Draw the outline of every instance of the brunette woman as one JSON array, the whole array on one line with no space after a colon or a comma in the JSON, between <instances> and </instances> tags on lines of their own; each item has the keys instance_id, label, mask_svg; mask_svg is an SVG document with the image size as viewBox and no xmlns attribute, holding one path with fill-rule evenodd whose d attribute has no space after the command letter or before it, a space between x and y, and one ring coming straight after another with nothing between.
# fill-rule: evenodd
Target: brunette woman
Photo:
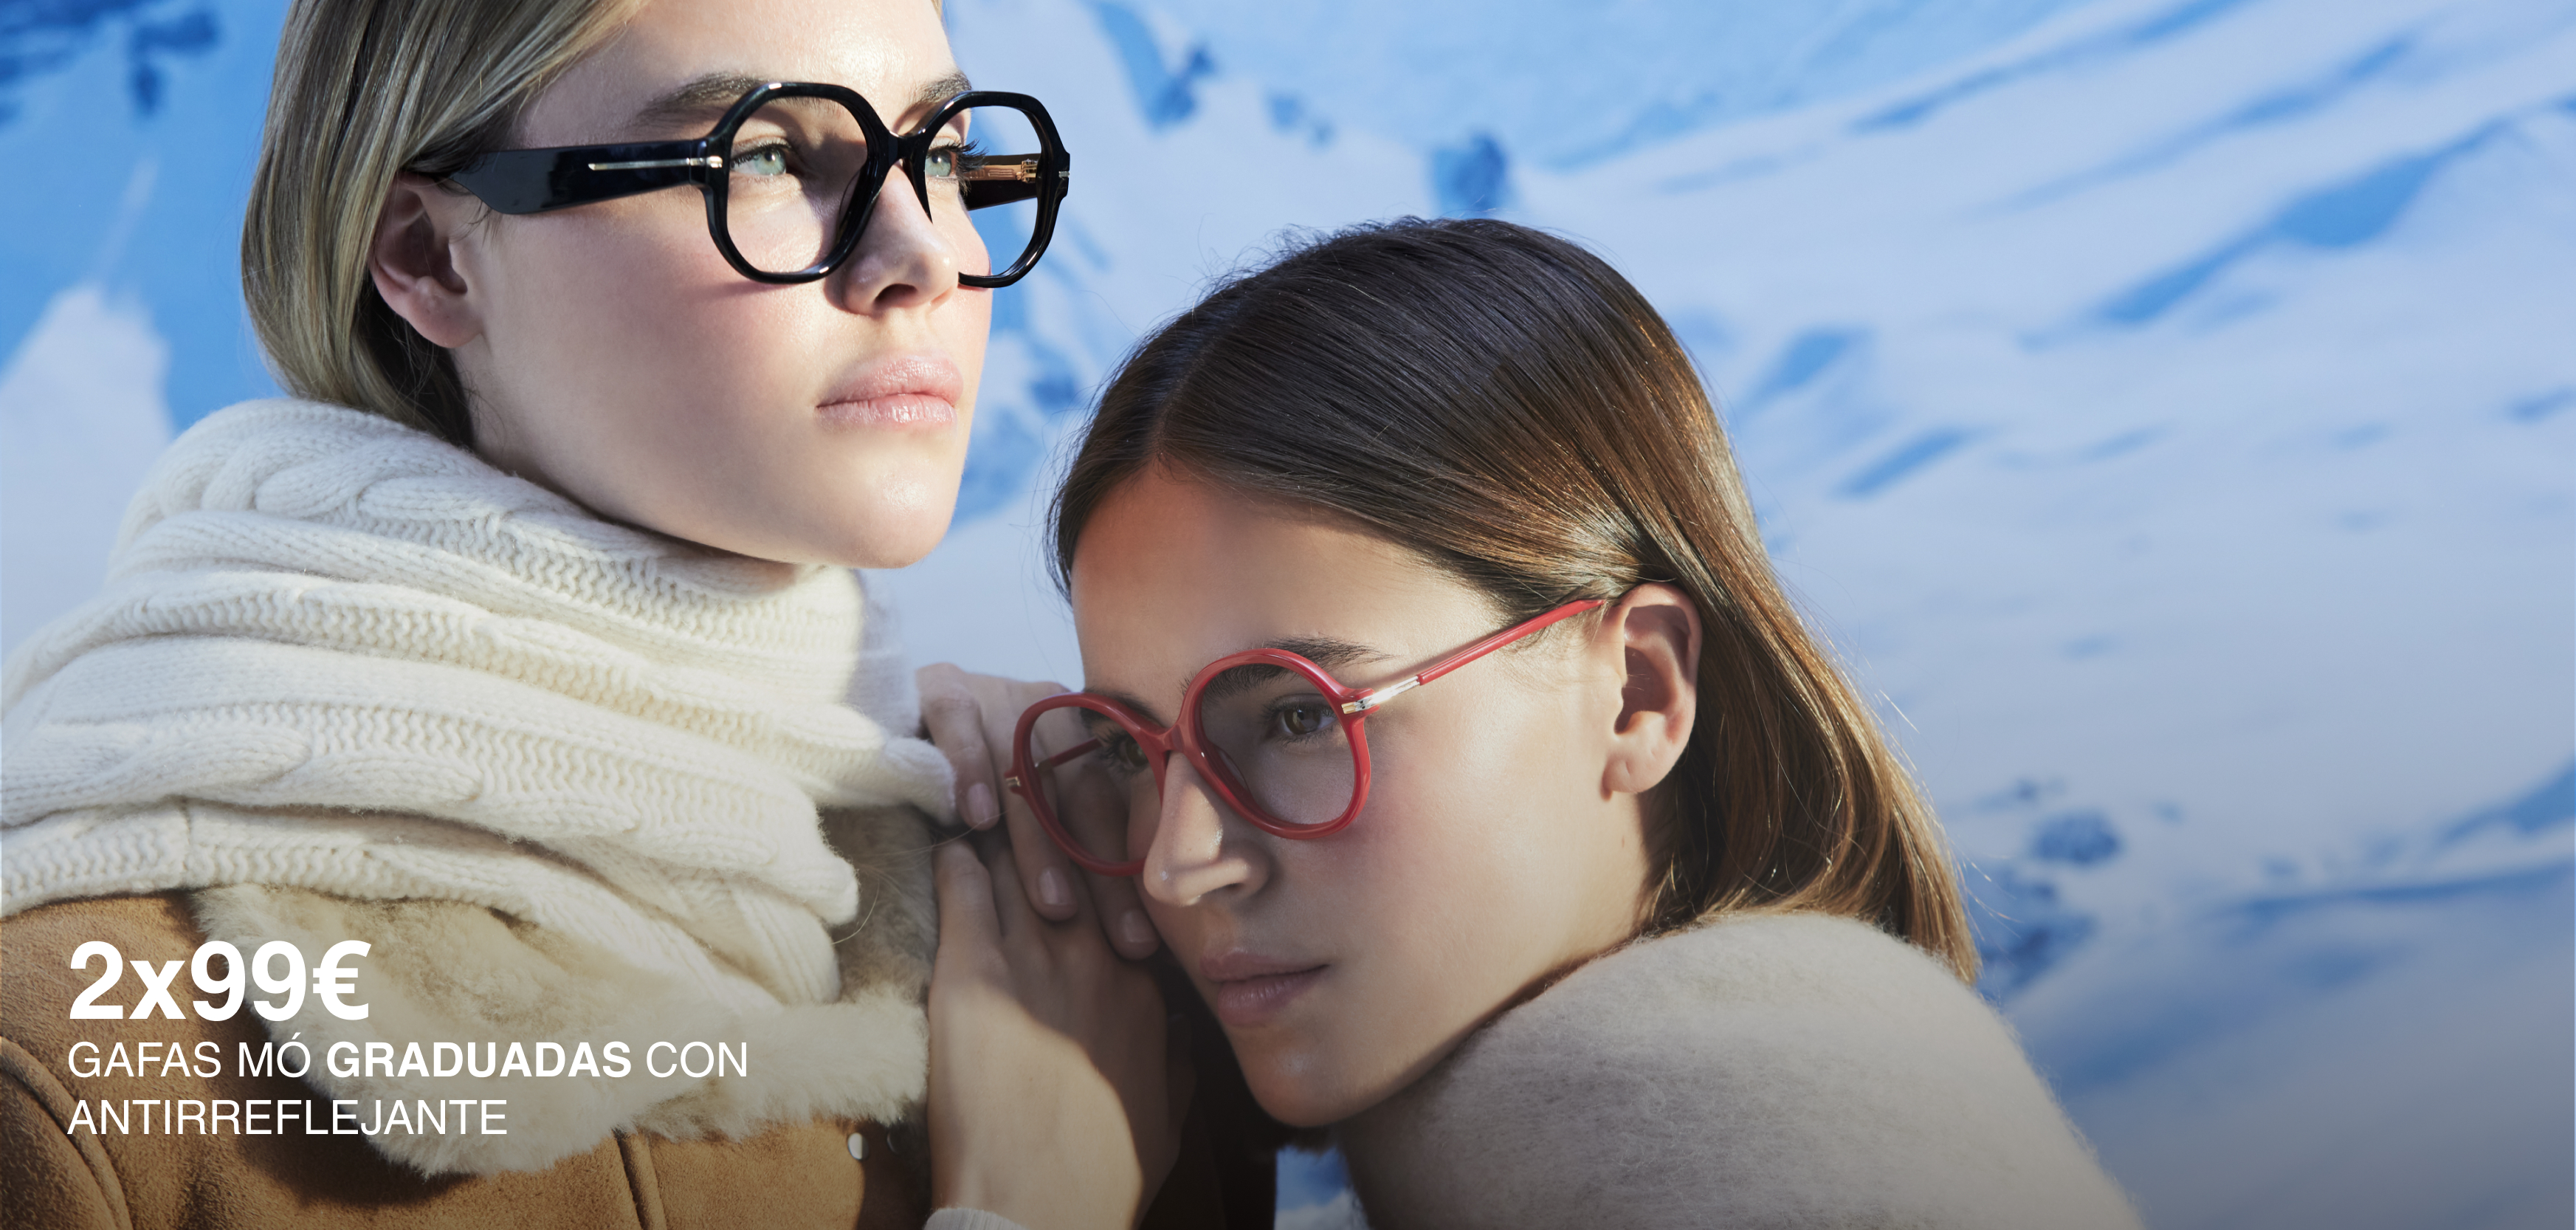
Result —
<instances>
[{"instance_id":1,"label":"brunette woman","mask_svg":"<svg viewBox=\"0 0 2576 1230\"><path fill-rule=\"evenodd\" d=\"M1336 234L1223 286L1140 345L1108 388L1055 505L1055 552L1079 631L1087 688L1030 707L1012 736L1021 861L1058 876L1068 855L1110 892L1131 876L1155 927L1220 1023L1261 1107L1290 1127L1326 1129L1348 1159L1360 1212L1375 1226L1744 1226L2131 1227L2136 1218L1973 985L1977 961L1937 820L1862 698L1780 589L1714 411L1687 355L1648 303L1604 262L1564 240L1497 221L1412 221ZM989 927L978 867L960 856L940 867L949 927Z\"/></svg>"}]
</instances>

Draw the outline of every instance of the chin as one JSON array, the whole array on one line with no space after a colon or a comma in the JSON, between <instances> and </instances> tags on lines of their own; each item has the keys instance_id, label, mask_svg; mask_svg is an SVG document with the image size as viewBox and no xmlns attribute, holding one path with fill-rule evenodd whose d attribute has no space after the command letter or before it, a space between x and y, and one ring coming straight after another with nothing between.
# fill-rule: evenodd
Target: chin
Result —
<instances>
[{"instance_id":1,"label":"chin","mask_svg":"<svg viewBox=\"0 0 2576 1230\"><path fill-rule=\"evenodd\" d=\"M843 558L830 561L844 566L871 569L899 569L918 562L941 543L950 525L954 510L953 488L951 498L939 503L934 516L930 510L906 510L903 514L878 520L848 545Z\"/></svg>"},{"instance_id":2,"label":"chin","mask_svg":"<svg viewBox=\"0 0 2576 1230\"><path fill-rule=\"evenodd\" d=\"M939 545L951 525L958 491L958 475L950 473L944 481L917 482L906 479L879 480L867 486L868 497L856 506L842 509L840 515L815 526L795 546L796 562L870 569L899 569L918 562Z\"/></svg>"},{"instance_id":3,"label":"chin","mask_svg":"<svg viewBox=\"0 0 2576 1230\"><path fill-rule=\"evenodd\" d=\"M1357 1114L1383 1100L1392 1090L1379 1091L1373 1096L1345 1087L1345 1082L1322 1070L1324 1065L1310 1056L1262 1056L1245 1059L1242 1064L1250 1091L1265 1113L1292 1128L1313 1128L1329 1126Z\"/></svg>"},{"instance_id":4,"label":"chin","mask_svg":"<svg viewBox=\"0 0 2576 1230\"><path fill-rule=\"evenodd\" d=\"M843 522L849 531L831 563L870 569L893 569L909 566L927 556L942 541L951 525L962 478L962 456L952 465L905 467L902 472L872 476L865 482L863 506L851 509Z\"/></svg>"},{"instance_id":5,"label":"chin","mask_svg":"<svg viewBox=\"0 0 2576 1230\"><path fill-rule=\"evenodd\" d=\"M789 528L786 533L756 536L654 526L660 532L742 556L782 564L871 569L894 569L909 566L929 554L945 536L953 509L953 498L932 508L903 508L889 515L885 509L860 510L823 525Z\"/></svg>"}]
</instances>

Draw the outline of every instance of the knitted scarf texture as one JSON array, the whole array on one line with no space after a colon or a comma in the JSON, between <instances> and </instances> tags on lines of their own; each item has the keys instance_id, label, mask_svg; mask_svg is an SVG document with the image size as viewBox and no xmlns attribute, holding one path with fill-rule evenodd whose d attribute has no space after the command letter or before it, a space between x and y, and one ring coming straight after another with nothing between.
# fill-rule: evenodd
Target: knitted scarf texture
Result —
<instances>
[{"instance_id":1,"label":"knitted scarf texture","mask_svg":"<svg viewBox=\"0 0 2576 1230\"><path fill-rule=\"evenodd\" d=\"M749 561L603 521L556 495L424 434L352 409L268 400L213 414L174 442L129 510L102 595L31 637L5 665L5 775L0 798L0 913L76 897L246 885L307 889L356 900L433 899L479 905L602 949L737 1012L830 1002L841 992L829 928L861 913L860 884L819 832L816 809L908 803L936 814L949 809L947 768L929 744L893 736L847 703L859 662L863 596L849 571Z\"/></svg>"}]
</instances>

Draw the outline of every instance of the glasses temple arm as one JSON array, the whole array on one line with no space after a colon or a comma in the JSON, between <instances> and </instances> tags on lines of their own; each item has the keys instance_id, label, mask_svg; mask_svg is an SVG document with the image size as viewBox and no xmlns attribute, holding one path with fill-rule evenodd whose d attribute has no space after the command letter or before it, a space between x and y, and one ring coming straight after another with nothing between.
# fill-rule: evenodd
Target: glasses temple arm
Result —
<instances>
[{"instance_id":1,"label":"glasses temple arm","mask_svg":"<svg viewBox=\"0 0 2576 1230\"><path fill-rule=\"evenodd\" d=\"M1036 767L1038 771L1048 771L1101 747L1102 740L1095 738L1076 745L1041 762ZM1017 773L1005 775L1004 782L1005 788L1018 793L1026 788Z\"/></svg>"},{"instance_id":2,"label":"glasses temple arm","mask_svg":"<svg viewBox=\"0 0 2576 1230\"><path fill-rule=\"evenodd\" d=\"M724 156L705 152L705 140L495 151L482 154L446 177L501 214L538 213L702 181L705 176L724 169Z\"/></svg>"},{"instance_id":3,"label":"glasses temple arm","mask_svg":"<svg viewBox=\"0 0 2576 1230\"><path fill-rule=\"evenodd\" d=\"M1076 745L1045 760L1039 767L1043 769L1052 769L1097 749L1103 746L1102 740L1093 738Z\"/></svg>"},{"instance_id":4,"label":"glasses temple arm","mask_svg":"<svg viewBox=\"0 0 2576 1230\"><path fill-rule=\"evenodd\" d=\"M1586 599L1569 603L1495 633L1437 661L1411 677L1384 688L1367 692L1340 707L1344 714L1366 713L1404 692L1429 683L1502 647L1580 613L1605 605L1605 599Z\"/></svg>"}]
</instances>

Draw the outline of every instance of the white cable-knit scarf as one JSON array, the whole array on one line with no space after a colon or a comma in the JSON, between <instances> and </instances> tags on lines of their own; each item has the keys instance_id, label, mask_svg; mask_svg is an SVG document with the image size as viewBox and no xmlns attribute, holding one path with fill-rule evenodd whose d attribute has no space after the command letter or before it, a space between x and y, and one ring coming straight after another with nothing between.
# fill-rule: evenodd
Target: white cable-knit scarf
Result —
<instances>
[{"instance_id":1,"label":"white cable-knit scarf","mask_svg":"<svg viewBox=\"0 0 2576 1230\"><path fill-rule=\"evenodd\" d=\"M5 669L5 784L0 784L0 912L75 897L249 884L307 888L354 899L449 899L499 910L703 988L712 1002L750 1012L830 1001L840 989L827 926L856 916L860 888L817 831L817 807L904 803L944 812L947 770L929 745L889 735L845 702L858 656L862 598L846 570L749 562L602 522L564 499L419 432L346 408L274 400L227 409L185 433L158 465L128 515L103 595L29 639Z\"/></svg>"}]
</instances>

